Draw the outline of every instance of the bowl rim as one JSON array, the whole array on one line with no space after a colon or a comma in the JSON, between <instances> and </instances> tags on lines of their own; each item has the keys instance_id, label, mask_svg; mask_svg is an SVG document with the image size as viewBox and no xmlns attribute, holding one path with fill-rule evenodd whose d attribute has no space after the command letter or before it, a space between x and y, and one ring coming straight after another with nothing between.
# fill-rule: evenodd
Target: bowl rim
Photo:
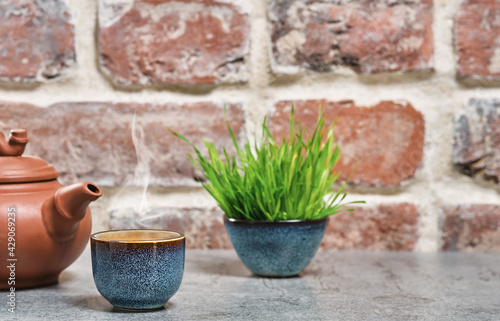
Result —
<instances>
[{"instance_id":1,"label":"bowl rim","mask_svg":"<svg viewBox=\"0 0 500 321\"><path fill-rule=\"evenodd\" d=\"M163 229L117 229L115 230L109 230L96 232L90 235L90 239L96 241L107 243L156 243L173 242L185 239L185 234L176 231ZM106 239L98 237L100 234L118 232L130 232L135 231L135 232L140 231L166 232L175 233L179 235L172 238L159 239L133 240L126 240Z\"/></svg>"},{"instance_id":2,"label":"bowl rim","mask_svg":"<svg viewBox=\"0 0 500 321\"><path fill-rule=\"evenodd\" d=\"M231 223L231 224L250 225L254 226L261 225L275 225L279 226L294 225L303 225L320 224L329 221L329 216L320 219L302 220L281 220L275 221L257 220L259 221L245 220L226 217L225 213L223 216L224 222Z\"/></svg>"}]
</instances>

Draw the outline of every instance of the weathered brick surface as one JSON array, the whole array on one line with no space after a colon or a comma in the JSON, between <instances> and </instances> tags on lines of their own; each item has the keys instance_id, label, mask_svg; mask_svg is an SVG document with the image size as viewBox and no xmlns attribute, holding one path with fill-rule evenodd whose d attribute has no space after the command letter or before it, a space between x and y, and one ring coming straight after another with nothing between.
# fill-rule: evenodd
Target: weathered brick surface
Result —
<instances>
[{"instance_id":1,"label":"weathered brick surface","mask_svg":"<svg viewBox=\"0 0 500 321\"><path fill-rule=\"evenodd\" d=\"M496 0L463 0L455 19L454 33L455 39L455 50L458 56L458 62L457 71L459 76L464 77L492 79L500 79L500 18L500 2Z\"/></svg>"},{"instance_id":2,"label":"weathered brick surface","mask_svg":"<svg viewBox=\"0 0 500 321\"><path fill-rule=\"evenodd\" d=\"M339 214L331 217L321 248L325 249L358 250L413 250L418 238L418 225L419 211L415 205L406 203L389 204L367 207L356 207L354 211ZM141 214L131 209L110 210L110 229L147 228L156 228L173 230L185 233L188 248L214 249L219 248L232 248L223 223L223 212L218 208L155 208Z\"/></svg>"},{"instance_id":3,"label":"weathered brick surface","mask_svg":"<svg viewBox=\"0 0 500 321\"><path fill-rule=\"evenodd\" d=\"M337 117L334 133L342 155L335 169L342 172L339 180L344 180L350 175L356 162L357 166L351 177L350 182L357 185L366 186L395 186L400 185L402 181L412 178L422 162L425 129L423 116L409 104L400 104L389 101L384 101L372 107L358 107L351 101L332 102L324 100L294 101L296 118L311 134L317 120L319 107L322 106L324 115L327 120L325 126L331 125ZM276 104L276 108L270 119L273 134L279 137L284 133L288 133L291 101L281 101Z\"/></svg>"},{"instance_id":4,"label":"weathered brick surface","mask_svg":"<svg viewBox=\"0 0 500 321\"><path fill-rule=\"evenodd\" d=\"M500 252L500 206L496 205L480 204L470 204L468 205L457 205L444 207L441 214L440 221L442 236L442 250L449 251L483 251Z\"/></svg>"},{"instance_id":5,"label":"weathered brick surface","mask_svg":"<svg viewBox=\"0 0 500 321\"><path fill-rule=\"evenodd\" d=\"M141 214L131 209L127 209L115 210L110 212L110 229L151 228L172 230L186 234L186 244L187 248L205 249L211 249L232 248L232 246L226 232L223 221L223 212L218 208L170 208L155 208Z\"/></svg>"},{"instance_id":6,"label":"weathered brick surface","mask_svg":"<svg viewBox=\"0 0 500 321\"><path fill-rule=\"evenodd\" d=\"M99 8L99 54L101 67L118 83L138 85L151 84L211 84L221 82L233 82L246 81L245 57L249 52L250 21L248 13L228 2L209 0L192 1L188 0L130 0L118 2L111 0L101 0Z\"/></svg>"},{"instance_id":7,"label":"weathered brick surface","mask_svg":"<svg viewBox=\"0 0 500 321\"><path fill-rule=\"evenodd\" d=\"M31 0L5 0L0 2L0 80L20 82L37 82L61 76L69 67L75 63L74 34L74 27L70 20L70 14L62 0L45 1Z\"/></svg>"},{"instance_id":8,"label":"weathered brick surface","mask_svg":"<svg viewBox=\"0 0 500 321\"><path fill-rule=\"evenodd\" d=\"M352 0L338 1L274 0L270 2L269 13L271 25L272 56L274 71L292 73L303 69L320 72L330 71L332 66L348 66L361 73L372 73L392 71L406 71L433 70L433 64L432 0Z\"/></svg>"},{"instance_id":9,"label":"weathered brick surface","mask_svg":"<svg viewBox=\"0 0 500 321\"><path fill-rule=\"evenodd\" d=\"M393 203L374 206L355 207L354 212L344 212L331 217L321 247L325 249L358 250L390 250L398 251L413 250L418 239L418 230L419 210L416 205L408 203Z\"/></svg>"},{"instance_id":10,"label":"weathered brick surface","mask_svg":"<svg viewBox=\"0 0 500 321\"><path fill-rule=\"evenodd\" d=\"M226 128L222 102L218 104L208 102L177 104L97 103L88 102L76 103L61 103L44 108L23 104L0 102L0 127L4 130L11 128L27 128L30 139L26 153L40 156L56 167L60 172L61 181L67 183L84 180L88 180L103 186L113 186L126 184L143 185L149 177L149 183L154 186L185 186L194 185L199 174L188 159L187 152L194 154L191 146L175 137L167 130L167 126L184 135L204 151L202 138L212 141L219 147L230 147L232 143ZM228 119L237 136L244 137L244 114L239 104L227 104ZM137 144L140 155L138 160L132 139L131 128L135 112L136 118L136 138L144 144ZM149 150L154 160L148 160L148 152L143 149ZM148 165L152 176L148 177Z\"/></svg>"},{"instance_id":11,"label":"weathered brick surface","mask_svg":"<svg viewBox=\"0 0 500 321\"><path fill-rule=\"evenodd\" d=\"M458 170L464 174L471 176L478 176L486 180L492 180L498 183L500 178L500 115L499 111L500 107L500 100L494 99L471 99L464 114L458 116L454 122L454 131L453 162Z\"/></svg>"}]
</instances>

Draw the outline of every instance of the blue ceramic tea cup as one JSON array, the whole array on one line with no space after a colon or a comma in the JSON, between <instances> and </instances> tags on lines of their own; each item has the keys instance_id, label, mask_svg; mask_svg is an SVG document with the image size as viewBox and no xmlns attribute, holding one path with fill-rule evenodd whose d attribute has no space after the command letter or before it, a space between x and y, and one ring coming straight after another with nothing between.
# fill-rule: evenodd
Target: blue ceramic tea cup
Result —
<instances>
[{"instance_id":1,"label":"blue ceramic tea cup","mask_svg":"<svg viewBox=\"0 0 500 321\"><path fill-rule=\"evenodd\" d=\"M131 310L151 310L163 308L166 303L179 289L183 276L185 257L185 236L177 232L161 230L117 230L96 233L91 235L91 247L93 275L95 284L99 292L116 308Z\"/></svg>"}]
</instances>

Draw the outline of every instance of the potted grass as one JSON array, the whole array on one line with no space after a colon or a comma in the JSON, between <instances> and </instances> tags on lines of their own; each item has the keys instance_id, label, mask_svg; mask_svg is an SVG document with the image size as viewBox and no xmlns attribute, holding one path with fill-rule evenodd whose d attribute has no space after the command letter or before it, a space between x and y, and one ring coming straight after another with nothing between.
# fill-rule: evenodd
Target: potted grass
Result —
<instances>
[{"instance_id":1,"label":"potted grass","mask_svg":"<svg viewBox=\"0 0 500 321\"><path fill-rule=\"evenodd\" d=\"M224 213L224 223L229 237L238 255L247 268L256 275L276 277L294 276L303 271L315 255L322 240L330 216L343 211L352 211L344 205L363 201L344 203L346 182L336 190L331 189L341 173L333 171L340 157L339 147L334 144L333 125L328 128L325 138L324 126L325 120L320 110L319 116L312 135L308 135L299 123L295 125L293 105L290 116L290 134L278 142L272 135L264 118L260 143L254 142L253 146L248 142L241 148L227 120L227 127L233 142L236 153L231 155L224 149L223 156L219 155L214 144L204 141L209 157L205 156L183 136L177 133L172 133L192 146L196 154L195 158L190 155L191 162L201 170L207 181L202 185L214 198Z\"/></svg>"}]
</instances>

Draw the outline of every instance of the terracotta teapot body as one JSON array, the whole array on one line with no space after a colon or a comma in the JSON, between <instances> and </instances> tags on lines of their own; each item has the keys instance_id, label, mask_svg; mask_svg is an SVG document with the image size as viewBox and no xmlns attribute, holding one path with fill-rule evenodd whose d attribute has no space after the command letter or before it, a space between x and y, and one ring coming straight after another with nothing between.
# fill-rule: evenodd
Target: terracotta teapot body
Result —
<instances>
[{"instance_id":1,"label":"terracotta teapot body","mask_svg":"<svg viewBox=\"0 0 500 321\"><path fill-rule=\"evenodd\" d=\"M6 155L1 143L4 136L0 136L0 258L5 268L0 269L0 289L21 288L47 285L57 282L59 274L79 257L88 242L91 229L91 215L87 205L102 195L101 189L91 183L84 182L68 186L61 185L57 180L58 173L53 167L36 157Z\"/></svg>"}]
</instances>

